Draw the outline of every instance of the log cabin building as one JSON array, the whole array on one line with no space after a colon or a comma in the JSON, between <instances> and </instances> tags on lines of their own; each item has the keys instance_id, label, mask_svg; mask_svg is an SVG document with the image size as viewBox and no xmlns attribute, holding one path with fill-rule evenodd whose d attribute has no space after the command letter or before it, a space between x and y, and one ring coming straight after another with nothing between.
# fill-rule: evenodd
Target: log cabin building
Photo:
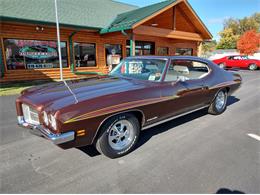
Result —
<instances>
[{"instance_id":1,"label":"log cabin building","mask_svg":"<svg viewBox=\"0 0 260 195\"><path fill-rule=\"evenodd\" d=\"M108 65L115 65L123 58L127 56L140 55L198 55L200 43L205 40L210 40L212 36L206 27L186 0L168 0L142 8L110 0L58 0L58 7L60 27L62 61L64 78L76 78L79 74L84 76L108 72ZM9 1L1 0L1 23L0 42L1 82L5 82L26 80L59 79L60 74L57 45L57 39L55 18L54 1L52 0L37 1L33 0L15 0Z\"/></svg>"}]
</instances>

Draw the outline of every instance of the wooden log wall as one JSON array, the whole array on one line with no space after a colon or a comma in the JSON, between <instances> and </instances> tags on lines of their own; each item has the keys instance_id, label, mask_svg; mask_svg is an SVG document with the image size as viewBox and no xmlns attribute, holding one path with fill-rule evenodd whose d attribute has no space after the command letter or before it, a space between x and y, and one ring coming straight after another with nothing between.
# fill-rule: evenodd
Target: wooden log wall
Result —
<instances>
[{"instance_id":1,"label":"wooden log wall","mask_svg":"<svg viewBox=\"0 0 260 195\"><path fill-rule=\"evenodd\" d=\"M48 79L59 79L59 69L57 68L48 69L12 70L7 70L4 48L3 47L3 40L6 38L29 39L38 40L56 40L56 28L53 26L38 25L28 24L14 23L2 22L1 25L0 38L2 45L3 58L5 69L4 77L0 79L0 82L19 81L23 80ZM77 68L77 71L86 71L107 73L108 70L106 64L105 49L104 44L121 44L122 46L123 57L126 57L126 41L128 37L119 32L102 35L92 30L81 30L69 28L61 28L61 41L65 41L67 44L67 52L69 67L63 69L64 78L77 78L78 76L71 72L70 67L70 59L69 36L74 32L76 32L72 39L72 40L76 42L89 43L96 43L96 57L97 67L83 67ZM141 41L150 41L155 42L155 52L157 52L157 47L169 47L169 55L174 55L176 48L193 48L194 54L192 55L196 55L197 51L197 42L193 41L189 41L170 39L150 36L146 36L136 35L135 39ZM36 28L37 26L44 27L43 31L37 31Z\"/></svg>"}]
</instances>

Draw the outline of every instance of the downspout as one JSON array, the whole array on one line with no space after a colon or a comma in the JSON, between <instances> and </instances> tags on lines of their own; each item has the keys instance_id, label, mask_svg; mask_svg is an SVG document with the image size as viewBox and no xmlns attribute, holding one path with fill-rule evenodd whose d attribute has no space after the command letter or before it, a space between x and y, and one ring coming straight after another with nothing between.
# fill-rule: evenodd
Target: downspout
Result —
<instances>
[{"instance_id":1,"label":"downspout","mask_svg":"<svg viewBox=\"0 0 260 195\"><path fill-rule=\"evenodd\" d=\"M107 75L102 73L90 71L81 72L75 71L74 57L73 54L73 42L72 40L73 36L79 31L76 31L72 32L69 36L69 40L70 56L70 66L71 64L70 68L71 72L77 75L97 75L104 76Z\"/></svg>"},{"instance_id":2,"label":"downspout","mask_svg":"<svg viewBox=\"0 0 260 195\"><path fill-rule=\"evenodd\" d=\"M3 58L3 54L2 47L1 45L0 52L0 64L1 62L0 67L0 78L3 78L4 76L5 68Z\"/></svg>"}]
</instances>

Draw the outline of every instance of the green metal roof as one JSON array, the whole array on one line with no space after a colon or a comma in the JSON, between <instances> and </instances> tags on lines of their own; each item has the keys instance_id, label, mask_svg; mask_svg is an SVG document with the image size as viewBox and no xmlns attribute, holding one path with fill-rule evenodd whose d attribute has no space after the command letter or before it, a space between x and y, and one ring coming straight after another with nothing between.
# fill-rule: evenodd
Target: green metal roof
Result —
<instances>
[{"instance_id":1,"label":"green metal roof","mask_svg":"<svg viewBox=\"0 0 260 195\"><path fill-rule=\"evenodd\" d=\"M123 13L118 15L112 23L106 28L102 29L100 33L102 34L104 33L113 32L121 30L126 30L131 29L134 24L155 13L173 3L177 1L178 0L168 0L159 3L144 7L127 12Z\"/></svg>"},{"instance_id":2,"label":"green metal roof","mask_svg":"<svg viewBox=\"0 0 260 195\"><path fill-rule=\"evenodd\" d=\"M97 29L101 34L118 31L132 29L133 25L151 15L172 4L178 0L166 0L159 3L153 4L145 7L139 8L136 6L110 0L58 0L58 12L60 25L70 27L88 29ZM0 0L0 20L7 21L25 22L27 23L40 24L55 25L55 13L54 0ZM204 24L202 23L204 28L208 31L209 35L212 36Z\"/></svg>"},{"instance_id":3,"label":"green metal roof","mask_svg":"<svg viewBox=\"0 0 260 195\"><path fill-rule=\"evenodd\" d=\"M119 14L133 10L139 7L110 0L58 0L58 5L59 21L61 25L68 26L72 26L84 28L92 28L101 29L107 27L116 17ZM0 12L1 20L15 21L36 23L47 24L55 24L55 15L54 0L0 0Z\"/></svg>"}]
</instances>

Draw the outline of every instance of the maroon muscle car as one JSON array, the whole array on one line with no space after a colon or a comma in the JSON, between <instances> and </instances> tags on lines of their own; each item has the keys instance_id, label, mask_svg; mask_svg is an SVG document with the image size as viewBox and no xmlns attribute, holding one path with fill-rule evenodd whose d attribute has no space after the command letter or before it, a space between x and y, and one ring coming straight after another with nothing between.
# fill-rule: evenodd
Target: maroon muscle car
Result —
<instances>
[{"instance_id":1,"label":"maroon muscle car","mask_svg":"<svg viewBox=\"0 0 260 195\"><path fill-rule=\"evenodd\" d=\"M43 136L64 149L74 147L78 147L92 144L96 146L97 150L110 158L114 158L122 156L130 152L134 147L138 140L140 130L145 129L184 115L204 108L208 108L208 113L216 115L220 114L225 111L228 96L241 86L241 76L235 73L225 71L210 61L197 57L185 56L164 57L146 56L144 57L131 57L124 59L108 76L99 76L92 78L65 81L48 84L24 90L16 101L16 105L19 125L31 129L33 133Z\"/></svg>"},{"instance_id":2,"label":"maroon muscle car","mask_svg":"<svg viewBox=\"0 0 260 195\"><path fill-rule=\"evenodd\" d=\"M247 57L249 56L233 55L235 56L226 56L219 59L216 59L212 61L217 64L222 68L241 68L248 69L253 71L259 69L260 67L260 60L255 59L251 59Z\"/></svg>"}]
</instances>

